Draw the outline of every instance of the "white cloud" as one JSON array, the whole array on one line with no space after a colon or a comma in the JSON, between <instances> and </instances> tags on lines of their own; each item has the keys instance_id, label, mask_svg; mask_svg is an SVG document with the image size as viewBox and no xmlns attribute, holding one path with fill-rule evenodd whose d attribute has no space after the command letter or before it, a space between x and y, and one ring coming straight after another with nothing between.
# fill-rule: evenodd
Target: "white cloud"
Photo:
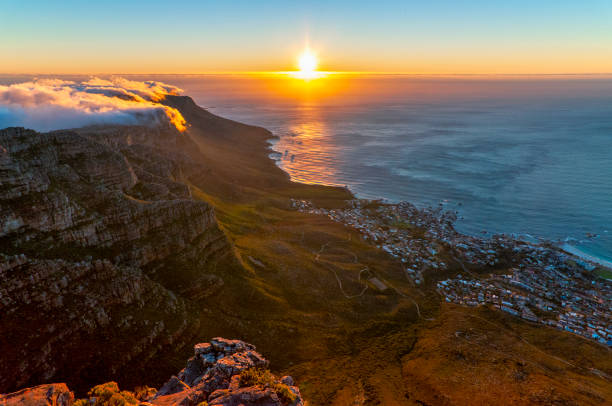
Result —
<instances>
[{"instance_id":1,"label":"white cloud","mask_svg":"<svg viewBox=\"0 0 612 406\"><path fill-rule=\"evenodd\" d=\"M139 82L118 77L109 79L94 78L83 82L66 81L58 79L42 79L5 86L0 85L0 128L11 126L20 126L42 131L69 128L75 128L95 124L142 124L146 125L170 123L182 132L187 124L179 111L160 103L166 96L180 94L181 89L159 82L151 81Z\"/></svg>"}]
</instances>

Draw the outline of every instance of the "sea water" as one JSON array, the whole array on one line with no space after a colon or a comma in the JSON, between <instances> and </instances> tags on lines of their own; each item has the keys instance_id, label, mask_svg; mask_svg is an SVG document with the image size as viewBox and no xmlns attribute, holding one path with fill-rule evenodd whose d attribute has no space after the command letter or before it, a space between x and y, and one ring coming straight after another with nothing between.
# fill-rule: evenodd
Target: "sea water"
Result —
<instances>
[{"instance_id":1,"label":"sea water","mask_svg":"<svg viewBox=\"0 0 612 406\"><path fill-rule=\"evenodd\" d=\"M347 186L359 197L394 201L407 200L419 206L442 206L459 213L458 230L473 234L507 233L520 235L524 238L554 240L566 243L590 256L612 262L612 78L601 76L474 77L470 76L438 77L395 75L334 75L309 81L278 75L173 75L139 77L135 79L156 79L179 86L200 105L219 115L247 123L266 127L279 137L273 144L273 158L294 180L309 183Z\"/></svg>"},{"instance_id":2,"label":"sea water","mask_svg":"<svg viewBox=\"0 0 612 406\"><path fill-rule=\"evenodd\" d=\"M358 197L409 201L420 206L444 205L446 209L459 212L458 230L471 234L512 233L528 238L564 241L589 255L612 262L612 79L603 77L464 77L353 76L340 79L324 79L332 90L316 89L310 93L307 85L282 88L284 78L234 77L184 77L173 80L201 105L220 115L270 129L279 139L273 145L278 163L294 180L311 183L348 186ZM334 93L334 80L343 82ZM272 79L281 83L257 84Z\"/></svg>"}]
</instances>

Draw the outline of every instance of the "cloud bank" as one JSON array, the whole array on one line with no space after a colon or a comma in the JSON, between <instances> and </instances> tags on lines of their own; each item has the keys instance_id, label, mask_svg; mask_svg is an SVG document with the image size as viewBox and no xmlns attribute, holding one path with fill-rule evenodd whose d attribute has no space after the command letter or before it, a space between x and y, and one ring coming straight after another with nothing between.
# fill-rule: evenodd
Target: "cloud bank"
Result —
<instances>
[{"instance_id":1,"label":"cloud bank","mask_svg":"<svg viewBox=\"0 0 612 406\"><path fill-rule=\"evenodd\" d=\"M68 81L57 79L43 79L4 86L0 85L0 128L12 126L20 126L42 131L79 127L97 124L152 125L173 125L181 132L186 129L186 122L179 111L159 103L168 95L178 95L183 91L173 86L153 81L139 82L118 77L109 79L94 78L83 82Z\"/></svg>"}]
</instances>

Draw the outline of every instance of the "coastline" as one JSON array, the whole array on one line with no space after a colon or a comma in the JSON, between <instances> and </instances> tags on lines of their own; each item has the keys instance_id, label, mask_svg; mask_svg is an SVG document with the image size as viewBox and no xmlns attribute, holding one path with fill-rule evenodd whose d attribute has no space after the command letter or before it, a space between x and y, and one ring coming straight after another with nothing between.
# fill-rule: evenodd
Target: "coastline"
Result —
<instances>
[{"instance_id":1,"label":"coastline","mask_svg":"<svg viewBox=\"0 0 612 406\"><path fill-rule=\"evenodd\" d=\"M560 244L559 249L585 261L592 263L605 268L612 271L612 262L596 256L587 253L577 247L573 246L568 243L565 243L561 245Z\"/></svg>"},{"instance_id":2,"label":"coastline","mask_svg":"<svg viewBox=\"0 0 612 406\"><path fill-rule=\"evenodd\" d=\"M424 288L435 284L437 292L445 302L470 307L493 307L500 311L527 321L565 331L595 342L607 348L612 347L612 337L606 315L608 298L612 292L612 263L588 254L566 243L562 245L546 239L537 238L532 241L510 234L490 234L485 237L462 232L455 229L457 214L442 207L419 207L407 201L389 202L385 199L375 200L359 198L346 186L353 199L345 201L345 207L326 209L309 200L292 199L292 207L300 212L323 216L358 231L365 240L401 262L407 279L417 288ZM268 144L273 153L268 155L278 168L284 170L280 164L282 155ZM393 289L374 277L372 283L382 290ZM561 299L553 299L551 295L558 295Z\"/></svg>"},{"instance_id":3,"label":"coastline","mask_svg":"<svg viewBox=\"0 0 612 406\"><path fill-rule=\"evenodd\" d=\"M202 263L217 248L205 239L195 241L198 252L154 275L162 286L174 287L178 277L185 281L187 290L172 289L175 295L188 303L197 324L187 330L192 336L184 342L200 342L202 337L220 336L245 337L269 357L273 371L293 376L303 385L304 396L313 404L326 404L329 399L353 398L362 393L366 381L371 401L386 404L396 393L403 401L406 393L435 405L437 400L427 398L433 390L455 403L461 404L466 388L478 388L484 373L496 380L495 388L521 393L526 381L514 379L515 366L526 359L546 370L559 371L560 378L550 383L556 390L567 390L567 398L582 400L580 390L586 381L598 385L597 397L608 397L601 378L584 371L570 370L576 348L581 348L581 362L607 373L604 348L594 341L530 323L487 306L467 306L444 302L436 288L436 281L466 274L438 244L443 238L407 237L406 242L434 243L423 247L428 254L452 266L448 271L433 269L426 272L421 284L412 283L404 263L375 242L365 240L359 231L322 216L299 212L289 204L292 198L303 199L334 212L350 209L348 202L355 201L347 189L297 183L267 155L266 142L272 135L267 130L218 117L192 105L189 98L169 98L190 120L190 143L181 144L181 150L203 165L182 164L180 181L187 185L193 198L212 205L217 223L231 244L231 251L224 252L227 260L204 270ZM148 359L119 373L102 373L104 380L117 380L121 386L146 383L163 384L157 376L176 371L176 353L180 353L181 366L187 349L173 345L156 359L154 369ZM470 395L470 402L489 404L496 400L481 391ZM471 272L481 272L473 263L490 258L486 250L465 263ZM569 361L562 365L541 353L551 352ZM107 347L109 342L92 342L90 348ZM538 392L537 386L519 399L527 399ZM65 375L60 378L68 382L82 378ZM479 361L467 369L465 359ZM446 226L432 216L433 225ZM209 281L219 281L210 292ZM528 382L539 382L530 372ZM462 251L468 255L474 251L468 246ZM504 363L497 362L502 348ZM463 339L469 330L469 346ZM427 223L411 230L419 232ZM45 318L37 328L53 319ZM455 385L459 377L466 385ZM434 370L422 369L424 362ZM414 256L426 259L419 251Z\"/></svg>"},{"instance_id":4,"label":"coastline","mask_svg":"<svg viewBox=\"0 0 612 406\"><path fill-rule=\"evenodd\" d=\"M612 271L612 261L585 252L581 249L566 242L562 243L553 243L548 239L540 237L535 237L532 239L554 244L560 252L564 252L586 263L590 264L594 268L598 266L610 271ZM291 179L292 182L309 185L298 180L294 180L289 172L283 167L282 162L283 153L274 148L281 137L268 130L271 135L267 140L268 148L268 158ZM372 200L358 195L348 185L343 186L356 200ZM414 205L414 203L409 201L389 202L383 196L380 200L396 205L406 203ZM330 187L343 187L342 185L322 183L314 183L312 184ZM516 241L523 241L532 244L538 245L539 243L515 237ZM480 236L469 233L460 232L467 236L478 238ZM415 206L425 210L426 207ZM520 234L523 236L529 236L529 234Z\"/></svg>"},{"instance_id":5,"label":"coastline","mask_svg":"<svg viewBox=\"0 0 612 406\"><path fill-rule=\"evenodd\" d=\"M551 242L530 243L508 235L499 234L488 237L474 237L457 231L453 226L457 215L439 208L420 209L406 201L396 204L360 199L350 200L344 208L328 209L317 207L308 201L294 199L291 206L298 211L323 216L359 231L363 239L402 262L407 279L414 285L425 288L433 285L446 302L471 307L492 307L522 319L569 332L611 347L612 341L607 315L612 286L606 271L561 249Z\"/></svg>"}]
</instances>

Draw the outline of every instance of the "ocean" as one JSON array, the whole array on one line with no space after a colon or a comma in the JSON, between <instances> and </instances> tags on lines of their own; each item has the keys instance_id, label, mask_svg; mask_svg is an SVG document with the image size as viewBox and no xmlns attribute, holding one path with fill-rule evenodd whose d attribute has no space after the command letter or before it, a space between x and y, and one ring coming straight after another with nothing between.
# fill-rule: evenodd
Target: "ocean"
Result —
<instances>
[{"instance_id":1,"label":"ocean","mask_svg":"<svg viewBox=\"0 0 612 406\"><path fill-rule=\"evenodd\" d=\"M406 200L420 206L440 205L459 213L458 230L471 234L508 233L534 240L544 239L567 243L577 251L604 261L612 261L612 78L601 76L509 76L491 77L475 76L333 75L309 81L278 75L158 75L135 78L159 80L180 87L200 105L219 115L270 129L279 139L270 144L274 151L271 156L296 181L319 184L348 186L358 197L395 201Z\"/></svg>"}]
</instances>

